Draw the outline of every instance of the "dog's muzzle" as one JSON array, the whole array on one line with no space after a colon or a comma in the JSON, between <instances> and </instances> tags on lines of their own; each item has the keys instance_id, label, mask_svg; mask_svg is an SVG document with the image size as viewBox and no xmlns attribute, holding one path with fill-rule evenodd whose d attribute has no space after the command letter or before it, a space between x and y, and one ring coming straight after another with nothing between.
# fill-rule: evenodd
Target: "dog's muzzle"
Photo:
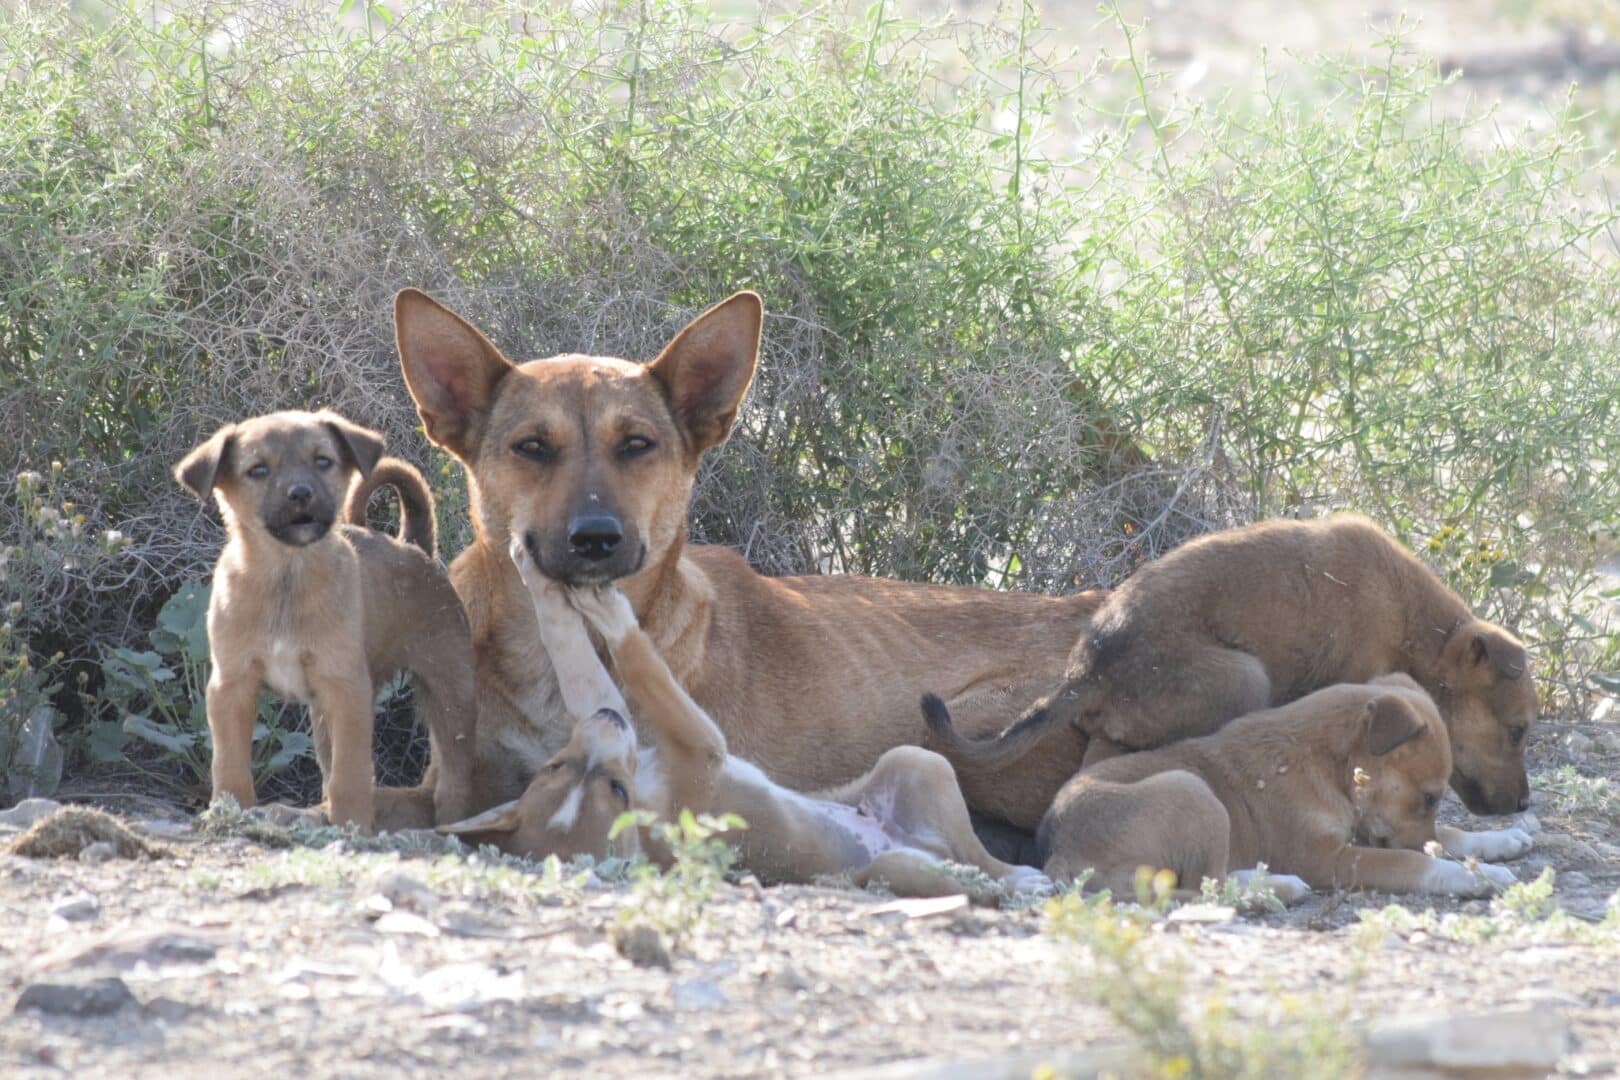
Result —
<instances>
[{"instance_id":1,"label":"dog's muzzle","mask_svg":"<svg viewBox=\"0 0 1620 1080\"><path fill-rule=\"evenodd\" d=\"M524 534L524 545L530 557L544 576L571 586L597 585L630 575L641 569L645 556L645 546L636 538L627 536L617 518L604 514L580 515L571 521L565 533L546 535L531 529Z\"/></svg>"}]
</instances>

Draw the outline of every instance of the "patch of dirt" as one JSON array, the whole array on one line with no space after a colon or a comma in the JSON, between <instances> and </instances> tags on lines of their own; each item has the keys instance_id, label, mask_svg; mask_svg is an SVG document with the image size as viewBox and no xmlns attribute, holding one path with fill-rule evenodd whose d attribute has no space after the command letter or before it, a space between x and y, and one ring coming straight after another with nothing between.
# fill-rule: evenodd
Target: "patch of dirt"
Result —
<instances>
[{"instance_id":1,"label":"patch of dirt","mask_svg":"<svg viewBox=\"0 0 1620 1080\"><path fill-rule=\"evenodd\" d=\"M57 1012L26 1008L0 1024L0 1070L15 1075L188 1076L214 1074L223 1062L257 1073L391 1077L403 1069L518 1076L539 1072L701 1076L782 1074L886 1068L880 1075L927 1075L949 1063L1005 1074L1123 1041L1122 1032L1076 981L1077 947L1043 933L1042 912L963 909L920 918L884 909L885 897L824 888L727 885L707 909L708 923L665 968L632 964L611 944L619 910L632 901L630 887L581 871L573 875L420 845L416 855L360 850L377 845L347 840L277 851L240 836L200 837L181 822L140 823L175 852L162 863L117 859L99 863L0 857L0 1008L11 1009L30 985L47 984L49 1001L79 991ZM1361 927L1361 913L1399 902L1412 911L1488 915L1490 904L1343 894L1315 896L1288 912L1213 923L1161 923L1157 932L1176 939L1193 995L1220 995L1241 1018L1264 1018L1282 995L1302 995L1359 1023L1435 1010L1468 1014L1535 1004L1564 1014L1575 1038L1560 1067L1566 1073L1620 1068L1620 946L1531 933L1467 942L1437 931ZM1559 871L1558 903L1570 913L1597 918L1620 883L1620 825L1612 817L1565 811L1539 793L1537 848L1513 867L1527 881L1548 865ZM1568 724L1539 730L1532 750L1538 771L1568 764ZM1586 776L1620 777L1620 755L1585 751L1576 765ZM109 976L127 984L134 1002L105 993ZM1476 829L1453 804L1444 816Z\"/></svg>"}]
</instances>

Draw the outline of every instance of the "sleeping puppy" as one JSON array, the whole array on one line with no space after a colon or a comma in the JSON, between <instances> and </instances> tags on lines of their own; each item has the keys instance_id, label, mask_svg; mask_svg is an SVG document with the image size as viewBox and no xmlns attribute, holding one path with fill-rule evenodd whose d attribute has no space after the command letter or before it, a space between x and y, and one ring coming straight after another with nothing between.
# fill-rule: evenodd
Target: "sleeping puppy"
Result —
<instances>
[{"instance_id":1,"label":"sleeping puppy","mask_svg":"<svg viewBox=\"0 0 1620 1080\"><path fill-rule=\"evenodd\" d=\"M1424 565L1369 520L1351 514L1312 521L1273 521L1199 537L1136 571L1101 606L1071 652L1067 680L993 740L969 740L953 732L937 745L958 766L1004 767L1067 730L1086 741L1084 767L1123 751L1145 750L1214 731L1237 716L1284 703L1333 683L1360 682L1391 672L1406 672L1432 696L1447 727L1453 756L1452 788L1474 813L1505 814L1525 809L1530 801L1523 747L1538 710L1525 647L1506 630L1480 619ZM1515 835L1447 833L1453 853L1507 858L1529 848L1528 835L1509 829Z\"/></svg>"},{"instance_id":2,"label":"sleeping puppy","mask_svg":"<svg viewBox=\"0 0 1620 1080\"><path fill-rule=\"evenodd\" d=\"M809 882L821 877L846 876L858 886L880 883L898 895L929 896L968 892L980 901L1050 888L1044 874L991 858L976 836L951 766L937 754L912 746L890 749L863 777L834 791L811 797L775 785L754 765L728 754L721 730L681 687L638 624L628 600L615 586L565 587L542 576L520 541L510 551L533 601L540 629L570 713L578 718L568 745L542 767L519 799L440 831L461 834L528 857L608 854L610 829L620 814L634 807L667 821L682 812L740 815L748 827L733 835L742 867L768 883ZM655 744L640 747L626 704L588 638L586 623L603 639L637 719L649 729ZM670 860L649 833L635 839L658 862ZM978 869L988 880L952 869L952 862Z\"/></svg>"},{"instance_id":3,"label":"sleeping puppy","mask_svg":"<svg viewBox=\"0 0 1620 1080\"><path fill-rule=\"evenodd\" d=\"M1322 689L1287 705L1246 715L1207 736L1103 761L1080 772L1063 787L1038 827L1037 844L1046 874L1059 881L1072 880L1088 868L1096 872L1087 885L1129 892L1139 866L1172 870L1183 891L1197 891L1203 878L1224 879L1232 867L1247 868L1262 863L1280 876L1278 894L1286 899L1300 894L1289 874L1313 889L1358 889L1482 896L1516 881L1510 869L1489 863L1465 864L1430 857L1423 849L1436 838L1435 812L1453 767L1445 727L1431 698L1409 676L1398 674ZM951 721L939 698L927 698L923 709L930 726L946 732Z\"/></svg>"}]
</instances>

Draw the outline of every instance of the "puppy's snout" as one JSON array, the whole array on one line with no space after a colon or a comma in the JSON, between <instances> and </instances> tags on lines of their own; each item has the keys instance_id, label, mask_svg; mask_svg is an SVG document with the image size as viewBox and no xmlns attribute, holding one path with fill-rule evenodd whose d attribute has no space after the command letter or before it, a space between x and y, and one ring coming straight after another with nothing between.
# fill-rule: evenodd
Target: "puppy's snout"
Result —
<instances>
[{"instance_id":1,"label":"puppy's snout","mask_svg":"<svg viewBox=\"0 0 1620 1080\"><path fill-rule=\"evenodd\" d=\"M571 551L577 556L593 561L605 560L612 555L624 538L622 525L616 517L605 513L577 515L569 524L568 538Z\"/></svg>"},{"instance_id":2,"label":"puppy's snout","mask_svg":"<svg viewBox=\"0 0 1620 1080\"><path fill-rule=\"evenodd\" d=\"M289 502L299 506L307 506L313 498L313 489L306 483L299 482L293 484L287 489L286 496Z\"/></svg>"}]
</instances>

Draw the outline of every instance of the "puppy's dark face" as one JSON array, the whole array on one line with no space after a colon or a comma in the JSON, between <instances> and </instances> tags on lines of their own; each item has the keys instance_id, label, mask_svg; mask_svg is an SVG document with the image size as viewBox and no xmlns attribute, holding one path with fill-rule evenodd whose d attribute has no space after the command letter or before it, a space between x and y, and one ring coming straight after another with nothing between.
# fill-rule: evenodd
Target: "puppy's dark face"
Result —
<instances>
[{"instance_id":1,"label":"puppy's dark face","mask_svg":"<svg viewBox=\"0 0 1620 1080\"><path fill-rule=\"evenodd\" d=\"M1528 808L1530 793L1524 757L1526 739L1540 711L1525 646L1505 630L1477 619L1454 630L1440 657L1442 689L1436 695L1449 729L1455 765L1450 784L1470 811L1483 814L1510 814Z\"/></svg>"},{"instance_id":2,"label":"puppy's dark face","mask_svg":"<svg viewBox=\"0 0 1620 1080\"><path fill-rule=\"evenodd\" d=\"M383 448L380 437L331 413L280 412L223 428L185 459L175 473L182 483L200 497L214 491L234 532L261 533L282 544L300 548L322 539L330 531L355 473L369 474Z\"/></svg>"}]
</instances>

